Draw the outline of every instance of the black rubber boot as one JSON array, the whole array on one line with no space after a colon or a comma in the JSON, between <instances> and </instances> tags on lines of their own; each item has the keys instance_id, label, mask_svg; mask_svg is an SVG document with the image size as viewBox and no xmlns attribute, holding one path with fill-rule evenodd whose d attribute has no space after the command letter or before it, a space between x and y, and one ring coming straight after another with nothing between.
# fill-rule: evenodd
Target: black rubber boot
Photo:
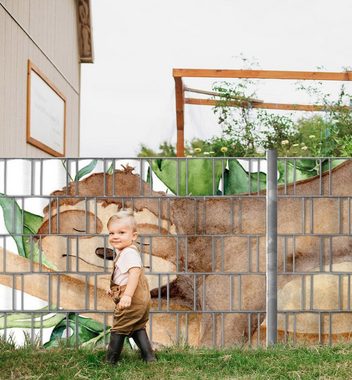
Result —
<instances>
[{"instance_id":1,"label":"black rubber boot","mask_svg":"<svg viewBox=\"0 0 352 380\"><path fill-rule=\"evenodd\" d=\"M119 359L124 343L126 335L123 335L112 332L110 335L110 341L107 352L106 357L106 361L111 364L116 364Z\"/></svg>"},{"instance_id":2,"label":"black rubber boot","mask_svg":"<svg viewBox=\"0 0 352 380\"><path fill-rule=\"evenodd\" d=\"M142 357L144 361L148 362L152 362L156 360L156 358L152 349L151 344L148 337L145 329L141 329L134 332L131 336L137 345L141 352Z\"/></svg>"}]
</instances>

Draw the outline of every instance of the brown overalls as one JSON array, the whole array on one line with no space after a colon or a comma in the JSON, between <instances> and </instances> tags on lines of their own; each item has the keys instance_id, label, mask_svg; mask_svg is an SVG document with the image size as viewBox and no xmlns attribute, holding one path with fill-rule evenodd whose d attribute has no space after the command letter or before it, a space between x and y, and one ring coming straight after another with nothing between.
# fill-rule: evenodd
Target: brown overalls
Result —
<instances>
[{"instance_id":1,"label":"brown overalls","mask_svg":"<svg viewBox=\"0 0 352 380\"><path fill-rule=\"evenodd\" d=\"M114 283L113 282L113 278L116 267L116 263L119 256L114 261L114 267L110 281L110 288L112 292L112 298L116 305L114 310L113 323L111 330L111 332L115 332L119 334L130 335L135 331L145 328L146 324L149 319L150 299L150 293L148 283L142 267L136 290L132 298L130 307L123 309L118 309L118 304L125 290L127 285L120 286Z\"/></svg>"}]
</instances>

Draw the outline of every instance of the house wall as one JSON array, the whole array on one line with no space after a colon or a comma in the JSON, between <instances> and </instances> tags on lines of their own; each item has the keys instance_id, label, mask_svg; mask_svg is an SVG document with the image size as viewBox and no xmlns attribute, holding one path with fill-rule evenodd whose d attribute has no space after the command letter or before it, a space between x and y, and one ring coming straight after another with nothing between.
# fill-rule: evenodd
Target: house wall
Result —
<instances>
[{"instance_id":1,"label":"house wall","mask_svg":"<svg viewBox=\"0 0 352 380\"><path fill-rule=\"evenodd\" d=\"M45 75L66 98L66 156L75 157L79 155L79 128L80 120L79 116L80 92L80 61L79 50L76 0L0 0L0 157L50 157L50 155L26 142L27 88L27 74L28 58Z\"/></svg>"}]
</instances>

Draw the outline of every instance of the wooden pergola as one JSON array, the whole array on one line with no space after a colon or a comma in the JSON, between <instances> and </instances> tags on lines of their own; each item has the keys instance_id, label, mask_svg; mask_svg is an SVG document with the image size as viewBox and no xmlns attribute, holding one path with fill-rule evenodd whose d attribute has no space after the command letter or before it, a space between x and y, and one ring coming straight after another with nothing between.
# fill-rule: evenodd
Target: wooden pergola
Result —
<instances>
[{"instance_id":1,"label":"wooden pergola","mask_svg":"<svg viewBox=\"0 0 352 380\"><path fill-rule=\"evenodd\" d=\"M311 80L334 81L352 81L352 71L338 72L317 72L295 71L248 70L185 69L173 69L173 75L175 82L176 114L177 136L177 157L184 157L184 104L215 106L220 102L214 99L202 99L185 97L185 92L192 92L205 94L215 96L221 96L213 92L193 89L185 87L182 78L237 78L266 79L289 80ZM268 103L255 99L249 99L253 108L280 110L311 111L320 111L326 109L326 106L322 105L294 104L274 103ZM226 105L236 107L240 106L238 101L233 101L229 100Z\"/></svg>"}]
</instances>

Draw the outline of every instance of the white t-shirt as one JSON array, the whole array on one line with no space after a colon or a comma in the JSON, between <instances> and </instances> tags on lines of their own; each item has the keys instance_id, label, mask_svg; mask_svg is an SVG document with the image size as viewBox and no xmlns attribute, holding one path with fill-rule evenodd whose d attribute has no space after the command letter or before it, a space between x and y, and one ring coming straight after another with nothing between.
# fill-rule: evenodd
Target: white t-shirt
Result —
<instances>
[{"instance_id":1,"label":"white t-shirt","mask_svg":"<svg viewBox=\"0 0 352 380\"><path fill-rule=\"evenodd\" d=\"M113 278L113 282L118 285L126 285L128 281L128 270L134 267L142 268L142 263L141 258L139 253L136 249L129 247L125 247L120 253L118 259L115 264L115 269Z\"/></svg>"}]
</instances>

